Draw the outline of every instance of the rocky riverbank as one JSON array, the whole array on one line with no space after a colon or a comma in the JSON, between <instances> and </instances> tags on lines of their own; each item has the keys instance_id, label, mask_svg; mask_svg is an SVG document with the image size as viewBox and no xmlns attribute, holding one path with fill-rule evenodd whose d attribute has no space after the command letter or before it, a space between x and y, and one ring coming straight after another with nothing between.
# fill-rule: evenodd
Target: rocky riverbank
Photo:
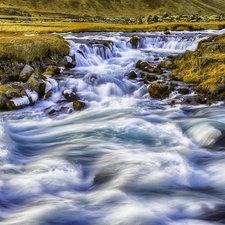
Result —
<instances>
[{"instance_id":1,"label":"rocky riverbank","mask_svg":"<svg viewBox=\"0 0 225 225\"><path fill-rule=\"evenodd\" d=\"M75 58L70 56L69 55L69 47L67 42L62 37L56 36L39 36L31 37L21 36L19 37L10 38L14 39L12 44L7 40L1 39L0 56L0 110L14 110L23 108L27 106L30 106L40 99L44 99L45 100L50 97L56 81L51 76L59 76L64 69L72 68L76 66ZM65 90L62 94L67 102L73 102L74 109L78 110L84 107L83 103L79 101L79 97L74 90Z\"/></svg>"},{"instance_id":2,"label":"rocky riverbank","mask_svg":"<svg viewBox=\"0 0 225 225\"><path fill-rule=\"evenodd\" d=\"M168 56L167 61L162 61L155 67L148 62L143 62L139 60L136 64L136 66L139 70L139 74L132 72L128 76L131 80L138 77L142 79L144 83L148 84L148 90L151 97L162 99L168 98L170 95L170 104L173 104L182 102L192 104L211 104L217 101L225 101L225 34L221 35L215 35L199 42L197 49L193 51L188 50L183 54L175 56Z\"/></svg>"}]
</instances>

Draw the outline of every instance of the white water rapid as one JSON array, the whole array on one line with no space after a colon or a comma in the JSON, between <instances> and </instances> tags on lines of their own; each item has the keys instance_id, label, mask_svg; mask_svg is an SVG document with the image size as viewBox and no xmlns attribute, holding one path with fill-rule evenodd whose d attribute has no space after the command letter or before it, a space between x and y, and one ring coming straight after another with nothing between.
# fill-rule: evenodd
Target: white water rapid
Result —
<instances>
[{"instance_id":1,"label":"white water rapid","mask_svg":"<svg viewBox=\"0 0 225 225\"><path fill-rule=\"evenodd\" d=\"M156 65L169 54L179 54L188 49L193 50L201 39L215 33L215 30L206 32L176 32L166 35L162 33L139 33L132 34L116 33L98 33L62 34L71 46L70 56L75 56L77 66L73 69L64 71L61 77L49 78L46 92L52 90L52 96L45 100L38 100L34 106L8 113L0 112L0 225L196 225L214 225L225 224L225 144L224 140L225 128L225 107L221 104L210 106L189 106L184 104L168 105L167 100L161 101L151 98L147 92L147 86L136 80L129 80L126 76L131 70L135 70L135 64L139 59L151 62ZM74 112L71 102L65 102L62 91L69 93L75 91L86 104L85 110ZM135 50L128 41L132 35L140 36L140 42ZM36 93L28 94L37 101ZM54 109L56 113L52 115L47 114ZM20 101L27 101L22 99L16 99ZM102 40L107 40L108 45Z\"/></svg>"}]
</instances>

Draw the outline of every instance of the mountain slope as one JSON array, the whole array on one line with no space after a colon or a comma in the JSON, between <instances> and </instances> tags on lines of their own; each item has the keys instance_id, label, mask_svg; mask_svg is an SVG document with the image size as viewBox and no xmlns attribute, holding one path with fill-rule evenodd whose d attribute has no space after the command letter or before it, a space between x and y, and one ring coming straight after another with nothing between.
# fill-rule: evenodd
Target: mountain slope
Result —
<instances>
[{"instance_id":1,"label":"mountain slope","mask_svg":"<svg viewBox=\"0 0 225 225\"><path fill-rule=\"evenodd\" d=\"M88 16L95 17L93 16L110 17L138 17L157 14L162 14L165 12L175 15L182 14L200 14L204 15L206 14L211 15L217 13L221 13L225 12L225 0L179 0L179 4L177 0L136 0L134 1L128 0L62 0L8 0L0 3L0 14L7 13L9 9L24 11L28 12L34 16L60 16L65 17Z\"/></svg>"}]
</instances>

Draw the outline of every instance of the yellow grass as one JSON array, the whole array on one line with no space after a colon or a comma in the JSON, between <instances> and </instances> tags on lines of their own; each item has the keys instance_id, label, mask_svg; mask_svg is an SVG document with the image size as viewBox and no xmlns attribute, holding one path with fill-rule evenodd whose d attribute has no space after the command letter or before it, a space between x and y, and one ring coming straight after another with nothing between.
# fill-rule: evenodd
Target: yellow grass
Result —
<instances>
[{"instance_id":1,"label":"yellow grass","mask_svg":"<svg viewBox=\"0 0 225 225\"><path fill-rule=\"evenodd\" d=\"M101 23L79 22L53 22L33 21L29 22L13 21L1 21L0 26L0 32L26 33L30 34L31 33L36 33L69 32L86 32L84 31L97 32L111 31L120 32L127 32L144 31L142 32L152 31L179 30L181 26L183 29L190 30L190 26L192 30L213 29L218 29L223 26L225 26L225 22L217 21L219 22L194 22L196 23L188 22L179 22L181 23L176 22L166 23L144 24L119 24Z\"/></svg>"}]
</instances>

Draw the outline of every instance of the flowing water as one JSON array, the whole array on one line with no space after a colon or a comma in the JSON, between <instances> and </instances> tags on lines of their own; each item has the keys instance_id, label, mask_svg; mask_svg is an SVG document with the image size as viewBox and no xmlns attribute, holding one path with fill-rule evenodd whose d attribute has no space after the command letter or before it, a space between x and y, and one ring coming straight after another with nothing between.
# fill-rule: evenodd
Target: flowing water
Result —
<instances>
[{"instance_id":1,"label":"flowing water","mask_svg":"<svg viewBox=\"0 0 225 225\"><path fill-rule=\"evenodd\" d=\"M161 101L152 99L147 92L147 87L140 82L127 79L126 74L133 69L138 59L147 60L154 63L163 59L169 54L177 54L196 47L199 40L216 32L209 31L200 33L173 33L166 35L159 33L140 33L141 40L137 49L133 49L128 42L132 34L114 33L100 33L62 34L71 45L71 55L76 55L77 67L69 71L64 71L63 76L57 80L48 78L48 89L53 89L53 95L47 100L40 100L34 106L9 113L1 112L0 118L0 225L130 225L192 225L225 224L225 155L224 151L225 117L225 107L221 104L210 106L191 106L180 104L169 106L167 100ZM61 92L66 89L74 89L86 104L86 109L74 113L71 103L63 103ZM47 114L49 110L63 107L64 110L53 116ZM110 48L97 44L98 40L110 40Z\"/></svg>"}]
</instances>

